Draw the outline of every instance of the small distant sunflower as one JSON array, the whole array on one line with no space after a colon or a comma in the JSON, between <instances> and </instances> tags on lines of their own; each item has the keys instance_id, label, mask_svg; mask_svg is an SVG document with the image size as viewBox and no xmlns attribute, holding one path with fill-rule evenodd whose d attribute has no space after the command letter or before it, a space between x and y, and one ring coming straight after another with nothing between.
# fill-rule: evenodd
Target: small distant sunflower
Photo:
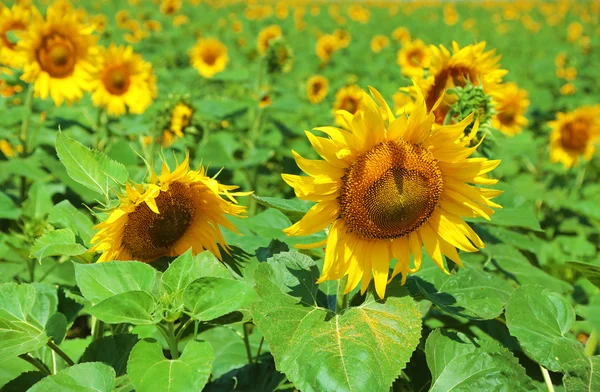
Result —
<instances>
[{"instance_id":1,"label":"small distant sunflower","mask_svg":"<svg viewBox=\"0 0 600 392\"><path fill-rule=\"evenodd\" d=\"M92 102L97 106L105 108L108 114L119 116L126 113L126 107L130 113L141 114L148 108L157 94L156 79L150 63L144 61L141 55L134 53L132 47L118 46L112 44L107 48L100 48L98 59L98 72L93 84Z\"/></svg>"},{"instance_id":2,"label":"small distant sunflower","mask_svg":"<svg viewBox=\"0 0 600 392\"><path fill-rule=\"evenodd\" d=\"M264 54L267 50L269 46L270 41L276 38L283 36L282 30L280 26L276 25L270 25L270 26L263 28L259 33L257 40L257 48L260 54Z\"/></svg>"},{"instance_id":3,"label":"small distant sunflower","mask_svg":"<svg viewBox=\"0 0 600 392\"><path fill-rule=\"evenodd\" d=\"M34 6L13 5L11 8L7 7L0 7L0 64L13 68L18 68L22 67L23 58L18 55L16 42L12 41L10 34L25 31L31 23L34 24L41 22L41 16Z\"/></svg>"},{"instance_id":4,"label":"small distant sunflower","mask_svg":"<svg viewBox=\"0 0 600 392\"><path fill-rule=\"evenodd\" d=\"M392 33L392 38L403 45L408 42L410 42L411 38L410 32L404 27L397 27Z\"/></svg>"},{"instance_id":5,"label":"small distant sunflower","mask_svg":"<svg viewBox=\"0 0 600 392\"><path fill-rule=\"evenodd\" d=\"M191 123L191 119L194 112L192 107L184 102L177 103L173 109L169 126L169 130L177 136L179 137L183 137L183 130Z\"/></svg>"},{"instance_id":6,"label":"small distant sunflower","mask_svg":"<svg viewBox=\"0 0 600 392\"><path fill-rule=\"evenodd\" d=\"M563 164L565 168L578 165L581 158L585 162L590 160L596 150L594 144L600 140L600 105L589 105L578 108L574 111L566 113L557 113L557 119L548 123L552 131L550 138L550 157L553 162L559 162Z\"/></svg>"},{"instance_id":7,"label":"small distant sunflower","mask_svg":"<svg viewBox=\"0 0 600 392\"><path fill-rule=\"evenodd\" d=\"M527 126L528 120L524 115L530 104L527 91L518 87L515 83L505 83L497 92L493 93L493 101L496 112L492 119L492 126L507 135L513 136L522 132L523 128Z\"/></svg>"},{"instance_id":8,"label":"small distant sunflower","mask_svg":"<svg viewBox=\"0 0 600 392\"><path fill-rule=\"evenodd\" d=\"M173 15L178 12L182 5L182 1L180 0L162 0L160 7L160 12L164 15Z\"/></svg>"},{"instance_id":9,"label":"small distant sunflower","mask_svg":"<svg viewBox=\"0 0 600 392\"><path fill-rule=\"evenodd\" d=\"M316 53L323 63L328 63L330 60L332 55L335 51L339 49L338 43L338 39L333 35L329 34L325 34L320 37L317 41L316 46Z\"/></svg>"},{"instance_id":10,"label":"small distant sunflower","mask_svg":"<svg viewBox=\"0 0 600 392\"><path fill-rule=\"evenodd\" d=\"M453 41L451 54L444 46L430 46L431 65L426 76L416 77L416 82L424 94L427 107L430 111L438 100L443 99L434 112L437 124L442 125L446 116L455 99L453 95L443 95L446 90L455 87L464 87L468 79L475 85L482 85L484 92L489 95L493 95L500 85L503 77L508 71L500 69L499 61L501 56L495 56L495 50L485 52L485 42L460 48L457 43ZM404 90L413 90L417 87L409 87Z\"/></svg>"},{"instance_id":11,"label":"small distant sunflower","mask_svg":"<svg viewBox=\"0 0 600 392\"><path fill-rule=\"evenodd\" d=\"M195 45L189 52L192 66L204 77L209 78L224 70L229 61L228 51L226 46L222 42L215 38L200 38Z\"/></svg>"},{"instance_id":12,"label":"small distant sunflower","mask_svg":"<svg viewBox=\"0 0 600 392\"><path fill-rule=\"evenodd\" d=\"M348 47L350 42L351 42L351 36L348 30L342 29L336 29L333 34L336 38L337 40L337 44L339 48L344 48Z\"/></svg>"},{"instance_id":13,"label":"small distant sunflower","mask_svg":"<svg viewBox=\"0 0 600 392\"><path fill-rule=\"evenodd\" d=\"M315 75L308 80L306 90L307 96L310 102L314 104L320 103L326 97L328 92L329 84L328 80L324 77L320 75Z\"/></svg>"},{"instance_id":14,"label":"small distant sunflower","mask_svg":"<svg viewBox=\"0 0 600 392\"><path fill-rule=\"evenodd\" d=\"M93 246L91 250L103 252L97 262L116 260L136 260L144 262L151 262L163 256L178 256L191 248L194 255L208 249L221 260L221 253L218 244L227 252L228 248L219 225L237 233L235 226L227 219L226 215L241 217L245 212L245 206L238 206L234 196L246 196L248 192L230 192L238 186L221 185L215 178L207 177L205 169L201 166L196 170L190 170L188 157L172 173L165 163L160 176L153 173L148 184L128 183L126 194L121 196L119 205L105 221L95 226L97 232L92 239Z\"/></svg>"},{"instance_id":15,"label":"small distant sunflower","mask_svg":"<svg viewBox=\"0 0 600 392\"><path fill-rule=\"evenodd\" d=\"M390 43L388 38L386 36L382 35L377 35L372 38L370 45L371 49L374 53L380 53L382 49L388 47Z\"/></svg>"},{"instance_id":16,"label":"small distant sunflower","mask_svg":"<svg viewBox=\"0 0 600 392\"><path fill-rule=\"evenodd\" d=\"M490 200L502 192L479 186L495 184L497 180L489 178L487 174L501 163L483 158L467 158L477 149L456 141L473 119L473 114L458 124L433 128L434 116L426 107L424 98L419 89L415 109L409 117L402 115L396 119L379 92L370 89L380 107L365 93L360 111L353 115L347 112L340 112L348 131L332 127L315 128L329 137L323 138L306 132L311 145L324 160L308 160L293 152L297 164L308 176L283 174L283 179L293 188L300 199L317 202L301 220L284 230L289 236L303 236L329 228L326 240L306 247L326 246L324 265L319 282L348 277L345 293L351 292L362 280L361 293L365 291L373 279L378 297L384 298L387 284L394 276L401 273L403 284L408 273L416 272L421 267L423 246L436 264L447 273L444 255L462 267L462 262L456 248L473 253L484 246L483 242L462 217L490 217L499 206ZM390 278L388 273L392 257L398 260ZM382 115L382 111L387 113L387 122ZM410 262L412 255L414 260L414 267Z\"/></svg>"},{"instance_id":17,"label":"small distant sunflower","mask_svg":"<svg viewBox=\"0 0 600 392\"><path fill-rule=\"evenodd\" d=\"M428 46L422 41L417 39L413 41L407 41L397 53L397 62L401 69L402 75L410 77L422 77L425 69L430 67L431 58Z\"/></svg>"},{"instance_id":18,"label":"small distant sunflower","mask_svg":"<svg viewBox=\"0 0 600 392\"><path fill-rule=\"evenodd\" d=\"M362 89L356 85L350 85L339 89L336 94L333 111L336 123L342 127L346 123L342 116L339 115L338 111L345 111L353 115L360 109L362 108L362 102L364 94Z\"/></svg>"},{"instance_id":19,"label":"small distant sunflower","mask_svg":"<svg viewBox=\"0 0 600 392\"><path fill-rule=\"evenodd\" d=\"M34 82L34 95L45 99L50 95L58 107L65 100L69 103L80 99L85 91L89 90L91 75L94 70L93 64L95 55L97 51L95 47L97 37L93 36L93 26L87 26L79 21L80 14L74 13L64 13L63 9L56 7L52 4L47 10L45 20L31 25L17 45L19 53L23 56L24 70L21 79L26 82Z\"/></svg>"}]
</instances>

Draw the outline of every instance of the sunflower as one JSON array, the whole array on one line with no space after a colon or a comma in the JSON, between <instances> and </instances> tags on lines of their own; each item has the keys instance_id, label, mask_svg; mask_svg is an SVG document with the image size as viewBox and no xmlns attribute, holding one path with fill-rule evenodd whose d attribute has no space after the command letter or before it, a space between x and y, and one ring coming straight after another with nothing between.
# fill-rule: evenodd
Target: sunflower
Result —
<instances>
[{"instance_id":1,"label":"sunflower","mask_svg":"<svg viewBox=\"0 0 600 392\"><path fill-rule=\"evenodd\" d=\"M193 108L187 104L183 102L179 102L173 109L171 116L170 122L169 129L172 133L179 137L183 137L183 130L191 123L191 119L193 115Z\"/></svg>"},{"instance_id":2,"label":"sunflower","mask_svg":"<svg viewBox=\"0 0 600 392\"><path fill-rule=\"evenodd\" d=\"M423 41L417 39L413 41L406 41L402 48L397 52L397 62L401 69L403 75L410 77L419 77L423 76L424 68L429 68L431 59L429 49Z\"/></svg>"},{"instance_id":3,"label":"sunflower","mask_svg":"<svg viewBox=\"0 0 600 392\"><path fill-rule=\"evenodd\" d=\"M42 18L36 8L32 6L14 5L10 8L6 7L0 9L0 63L6 66L14 68L19 68L23 66L22 62L23 58L18 56L16 43L12 41L10 35L18 32L25 31L30 24L40 23Z\"/></svg>"},{"instance_id":4,"label":"sunflower","mask_svg":"<svg viewBox=\"0 0 600 392\"><path fill-rule=\"evenodd\" d=\"M417 84L424 93L427 109L431 110L436 102L443 98L442 102L437 106L434 112L437 124L443 124L450 107L454 102L455 96L451 95L443 95L446 90L455 87L464 87L468 79L475 85L482 85L484 92L489 95L493 95L499 87L507 71L500 68L499 61L501 56L495 56L495 50L485 52L485 42L460 48L457 43L453 42L452 46L453 54L442 45L438 47L431 45L430 49L431 63L426 76L416 77ZM409 92L417 86L403 89L415 96L414 92Z\"/></svg>"},{"instance_id":5,"label":"sunflower","mask_svg":"<svg viewBox=\"0 0 600 392\"><path fill-rule=\"evenodd\" d=\"M356 85L350 85L339 89L336 94L333 111L334 111L335 122L340 126L344 126L347 122L339 114L339 110L344 111L354 115L358 110L362 108L362 101L364 93L360 87Z\"/></svg>"},{"instance_id":6,"label":"sunflower","mask_svg":"<svg viewBox=\"0 0 600 392\"><path fill-rule=\"evenodd\" d=\"M316 44L316 53L323 63L328 63L330 60L333 53L339 49L339 43L337 38L333 35L329 34L326 34L319 37Z\"/></svg>"},{"instance_id":7,"label":"sunflower","mask_svg":"<svg viewBox=\"0 0 600 392\"><path fill-rule=\"evenodd\" d=\"M527 126L528 121L524 114L527 110L530 104L527 91L519 88L515 83L507 83L502 85L501 89L493 94L493 99L494 107L497 113L492 117L492 126L507 135L512 136L521 133L523 128Z\"/></svg>"},{"instance_id":8,"label":"sunflower","mask_svg":"<svg viewBox=\"0 0 600 392\"><path fill-rule=\"evenodd\" d=\"M404 27L397 27L392 33L392 38L403 45L408 42L410 42L411 38L410 32Z\"/></svg>"},{"instance_id":9,"label":"sunflower","mask_svg":"<svg viewBox=\"0 0 600 392\"><path fill-rule=\"evenodd\" d=\"M298 166L310 176L283 174L283 179L293 188L300 199L317 202L301 220L284 230L287 235L296 236L308 235L329 227L327 240L306 247L326 246L324 266L318 283L348 276L345 293L351 292L362 280L361 293L365 291L373 278L379 298L384 298L387 283L400 272L403 284L408 273L418 271L422 261L422 246L441 269L447 272L443 255L462 267L462 261L455 248L474 253L485 244L461 217L483 217L488 219L499 206L490 200L501 192L478 186L497 183L486 175L501 162L480 158L467 158L476 150L456 141L473 119L473 114L458 124L433 128L435 115L426 108L425 100L419 89L414 111L408 118L403 115L396 119L380 93L370 89L380 107L366 93L362 99L361 109L354 115L344 111L340 112L348 131L332 127L315 128L330 137L324 138L305 132L311 144L324 160L308 160L293 152ZM391 257L398 259L392 274L388 275ZM387 113L388 122L381 115L382 110ZM411 254L414 259L414 267L410 265Z\"/></svg>"},{"instance_id":10,"label":"sunflower","mask_svg":"<svg viewBox=\"0 0 600 392\"><path fill-rule=\"evenodd\" d=\"M350 33L346 30L342 29L336 29L333 34L336 37L337 41L337 46L340 48L344 48L348 47L351 41L351 37Z\"/></svg>"},{"instance_id":11,"label":"sunflower","mask_svg":"<svg viewBox=\"0 0 600 392\"><path fill-rule=\"evenodd\" d=\"M388 47L390 43L388 38L386 36L382 35L375 35L372 39L370 44L371 50L375 53L380 53L382 49Z\"/></svg>"},{"instance_id":12,"label":"sunflower","mask_svg":"<svg viewBox=\"0 0 600 392\"><path fill-rule=\"evenodd\" d=\"M177 256L191 248L194 255L208 249L221 260L219 243L227 253L228 247L219 226L222 226L236 233L236 227L227 219L225 215L240 217L245 213L245 206L238 206L234 196L243 196L249 194L245 192L229 192L239 187L219 184L216 179L207 176L205 169L201 166L196 170L189 170L189 156L172 173L165 163L159 176L153 173L149 184L127 183L126 194L121 196L119 205L105 221L95 226L97 232L92 239L93 247L89 250L103 252L97 262L116 260L136 260L144 262L151 262L163 256Z\"/></svg>"},{"instance_id":13,"label":"sunflower","mask_svg":"<svg viewBox=\"0 0 600 392\"><path fill-rule=\"evenodd\" d=\"M151 64L144 61L140 55L133 52L132 47L118 46L112 44L107 48L100 48L99 55L98 72L92 87L93 92L92 99L94 105L105 108L108 114L119 116L126 113L126 106L130 113L142 114L157 96L156 79L153 73Z\"/></svg>"},{"instance_id":14,"label":"sunflower","mask_svg":"<svg viewBox=\"0 0 600 392\"><path fill-rule=\"evenodd\" d=\"M182 5L182 1L180 0L162 0L160 7L160 12L164 15L172 15L176 13L180 9Z\"/></svg>"},{"instance_id":15,"label":"sunflower","mask_svg":"<svg viewBox=\"0 0 600 392\"><path fill-rule=\"evenodd\" d=\"M63 9L52 4L47 10L45 20L32 24L17 45L18 50L24 65L24 71L21 79L26 82L33 82L35 96L45 99L50 95L58 107L65 100L69 103L80 99L85 91L89 90L91 83L91 75L94 71L93 63L96 50L95 45L97 37L93 36L93 26L84 25L79 19L80 15L74 12L65 13Z\"/></svg>"},{"instance_id":16,"label":"sunflower","mask_svg":"<svg viewBox=\"0 0 600 392\"><path fill-rule=\"evenodd\" d=\"M553 162L561 162L567 168L578 165L581 157L586 162L590 160L596 150L594 143L598 142L600 138L600 105L589 105L578 108L574 111L566 113L558 113L556 119L548 123L552 131L550 138L550 157Z\"/></svg>"},{"instance_id":17,"label":"sunflower","mask_svg":"<svg viewBox=\"0 0 600 392\"><path fill-rule=\"evenodd\" d=\"M306 90L307 96L310 102L314 104L320 103L326 97L328 92L329 84L328 80L324 77L320 75L315 75L309 79L307 83Z\"/></svg>"},{"instance_id":18,"label":"sunflower","mask_svg":"<svg viewBox=\"0 0 600 392\"><path fill-rule=\"evenodd\" d=\"M276 38L283 36L282 30L280 26L276 25L270 25L270 26L263 28L259 33L257 40L257 48L260 54L264 54L267 50L269 46L270 41Z\"/></svg>"},{"instance_id":19,"label":"sunflower","mask_svg":"<svg viewBox=\"0 0 600 392\"><path fill-rule=\"evenodd\" d=\"M208 38L204 39L200 38L197 42L195 46L188 52L193 66L203 77L210 78L216 74L224 70L229 61L228 52L227 47L222 42L215 38Z\"/></svg>"}]
</instances>

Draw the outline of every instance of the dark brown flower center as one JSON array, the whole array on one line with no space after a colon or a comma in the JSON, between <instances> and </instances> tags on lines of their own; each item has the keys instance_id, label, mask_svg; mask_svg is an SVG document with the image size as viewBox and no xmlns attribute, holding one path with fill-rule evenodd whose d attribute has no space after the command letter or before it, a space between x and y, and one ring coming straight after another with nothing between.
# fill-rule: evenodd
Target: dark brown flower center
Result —
<instances>
[{"instance_id":1,"label":"dark brown flower center","mask_svg":"<svg viewBox=\"0 0 600 392\"><path fill-rule=\"evenodd\" d=\"M104 85L109 92L114 95L121 95L127 92L129 88L130 84L130 75L128 67L124 65L119 65L108 68L104 73L103 80Z\"/></svg>"},{"instance_id":2,"label":"dark brown flower center","mask_svg":"<svg viewBox=\"0 0 600 392\"><path fill-rule=\"evenodd\" d=\"M350 230L368 239L391 239L401 237L414 231L427 221L436 207L443 188L442 175L431 152L419 146L400 140L381 143L368 152L360 156L347 170L343 178L343 184L339 201L341 209L341 215Z\"/></svg>"},{"instance_id":3,"label":"dark brown flower center","mask_svg":"<svg viewBox=\"0 0 600 392\"><path fill-rule=\"evenodd\" d=\"M561 144L564 148L572 150L583 151L587 146L590 136L589 132L590 124L586 121L582 119L575 119L575 120L565 123L560 130L560 136Z\"/></svg>"},{"instance_id":4,"label":"dark brown flower center","mask_svg":"<svg viewBox=\"0 0 600 392\"><path fill-rule=\"evenodd\" d=\"M77 52L74 43L69 39L57 34L53 34L43 38L40 46L36 52L37 59L42 69L48 73L52 78L64 78L69 76L73 73L77 58Z\"/></svg>"}]
</instances>

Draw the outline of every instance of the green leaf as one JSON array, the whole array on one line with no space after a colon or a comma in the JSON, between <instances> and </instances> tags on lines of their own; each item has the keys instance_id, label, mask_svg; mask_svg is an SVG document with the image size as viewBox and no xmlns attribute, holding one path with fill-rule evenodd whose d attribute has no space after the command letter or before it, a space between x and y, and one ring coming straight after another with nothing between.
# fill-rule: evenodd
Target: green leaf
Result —
<instances>
[{"instance_id":1,"label":"green leaf","mask_svg":"<svg viewBox=\"0 0 600 392\"><path fill-rule=\"evenodd\" d=\"M29 391L32 386L36 383L42 380L47 374L40 371L30 371L23 373L3 386L2 387L2 392L16 392Z\"/></svg>"},{"instance_id":2,"label":"green leaf","mask_svg":"<svg viewBox=\"0 0 600 392\"><path fill-rule=\"evenodd\" d=\"M432 378L430 392L501 390L514 391L533 391L537 390L516 358L509 351L493 341L482 340L478 341L471 339L463 334L438 329L430 334L425 345L425 351Z\"/></svg>"},{"instance_id":3,"label":"green leaf","mask_svg":"<svg viewBox=\"0 0 600 392\"><path fill-rule=\"evenodd\" d=\"M46 333L48 337L51 337L56 344L60 344L63 340L66 335L67 329L67 320L65 315L59 312L52 314L45 326Z\"/></svg>"},{"instance_id":4,"label":"green leaf","mask_svg":"<svg viewBox=\"0 0 600 392\"><path fill-rule=\"evenodd\" d=\"M15 220L19 218L21 214L21 209L16 206L13 201L9 196L2 192L0 192L0 219L4 219Z\"/></svg>"},{"instance_id":5,"label":"green leaf","mask_svg":"<svg viewBox=\"0 0 600 392\"><path fill-rule=\"evenodd\" d=\"M153 296L144 291L128 291L110 297L102 301L88 310L90 314L105 322L110 324L125 323L129 323L137 325L148 325L160 322L160 316L154 314L157 305Z\"/></svg>"},{"instance_id":6,"label":"green leaf","mask_svg":"<svg viewBox=\"0 0 600 392\"><path fill-rule=\"evenodd\" d=\"M281 290L281 277L269 262L260 264L255 274L256 289L261 299L251 307L255 323L269 345L277 366L299 390L306 391L342 390L363 391L388 390L405 365L419 341L421 329L421 317L414 301L409 296L389 297L383 303L375 301L370 295L362 305L347 309L341 314L336 314L326 309L314 306L314 302L306 303L296 297L311 298L311 289L300 285L293 287L290 296ZM295 266L289 266L288 273L294 275L306 275L306 271L299 272ZM301 276L297 281L304 281ZM300 294L304 290L310 292Z\"/></svg>"},{"instance_id":7,"label":"green leaf","mask_svg":"<svg viewBox=\"0 0 600 392\"><path fill-rule=\"evenodd\" d=\"M55 375L46 377L32 387L28 392L112 392L115 380L115 374L113 368L98 362L90 363L79 364L66 368Z\"/></svg>"},{"instance_id":8,"label":"green leaf","mask_svg":"<svg viewBox=\"0 0 600 392\"><path fill-rule=\"evenodd\" d=\"M23 203L23 215L24 215L30 218L40 219L49 213L53 206L51 195L46 188L45 184L41 182L36 182L28 189L27 198Z\"/></svg>"},{"instance_id":9,"label":"green leaf","mask_svg":"<svg viewBox=\"0 0 600 392\"><path fill-rule=\"evenodd\" d=\"M550 370L558 372L561 368L561 363L566 363L579 358L583 355L583 348L580 343L569 337L568 334L575 322L575 313L569 302L559 294L551 292L540 286L522 286L515 291L507 304L506 313L506 322L511 335L517 338L522 347L527 351L532 358Z\"/></svg>"},{"instance_id":10,"label":"green leaf","mask_svg":"<svg viewBox=\"0 0 600 392\"><path fill-rule=\"evenodd\" d=\"M135 261L114 261L92 264L82 264L74 263L77 284L85 298L94 304L96 304L106 299L119 294L131 291L141 291L151 294L154 290L157 271L147 264Z\"/></svg>"},{"instance_id":11,"label":"green leaf","mask_svg":"<svg viewBox=\"0 0 600 392\"><path fill-rule=\"evenodd\" d=\"M108 158L107 156L97 151L89 149L78 142L66 136L59 130L56 141L56 150L61 161L67 170L68 175L74 180L94 191L104 195L108 198L110 188L114 188L125 184L128 177L127 169L121 164Z\"/></svg>"},{"instance_id":12,"label":"green leaf","mask_svg":"<svg viewBox=\"0 0 600 392\"><path fill-rule=\"evenodd\" d=\"M115 370L117 377L125 374L127 369L127 362L131 351L138 341L138 336L131 334L120 334L116 335L106 336L92 342L86 349L79 361L80 363L91 362L102 362L110 366Z\"/></svg>"},{"instance_id":13,"label":"green leaf","mask_svg":"<svg viewBox=\"0 0 600 392\"><path fill-rule=\"evenodd\" d=\"M253 288L244 282L230 279L215 277L203 277L196 280L187 286L183 295L183 300L186 308L190 310L192 317L200 321L208 321L224 315L238 310L249 305L257 300L257 296Z\"/></svg>"},{"instance_id":14,"label":"green leaf","mask_svg":"<svg viewBox=\"0 0 600 392\"><path fill-rule=\"evenodd\" d=\"M431 262L427 267L421 269L414 275L409 277L408 285L411 289L413 285L429 300L445 312L463 317L478 319L493 319L501 314L513 290L509 283L483 271L477 267L462 268L456 273L447 275Z\"/></svg>"},{"instance_id":15,"label":"green leaf","mask_svg":"<svg viewBox=\"0 0 600 392\"><path fill-rule=\"evenodd\" d=\"M48 339L44 327L51 315L56 312L57 302L56 289L42 284L26 284L18 285L14 283L0 284L0 359L9 356L15 356L32 351L44 346Z\"/></svg>"},{"instance_id":16,"label":"green leaf","mask_svg":"<svg viewBox=\"0 0 600 392\"><path fill-rule=\"evenodd\" d=\"M261 197L253 194L252 197L256 199L258 203L266 207L276 209L280 211L290 218L293 222L301 219L307 211L311 208L314 203L297 199L285 199L273 197Z\"/></svg>"},{"instance_id":17,"label":"green leaf","mask_svg":"<svg viewBox=\"0 0 600 392\"><path fill-rule=\"evenodd\" d=\"M589 357L585 356L573 361L563 364L563 369L565 373L563 380L564 387L566 392L593 391L600 391L600 356Z\"/></svg>"},{"instance_id":18,"label":"green leaf","mask_svg":"<svg viewBox=\"0 0 600 392\"><path fill-rule=\"evenodd\" d=\"M73 256L80 255L88 251L86 248L76 242L75 236L71 230L67 229L58 229L44 234L36 240L31 250L31 257L35 257L41 262L45 257L56 256Z\"/></svg>"},{"instance_id":19,"label":"green leaf","mask_svg":"<svg viewBox=\"0 0 600 392\"><path fill-rule=\"evenodd\" d=\"M89 244L94 233L92 220L86 215L77 209L67 200L63 200L54 206L50 212L48 222L53 225L62 228L69 229L81 237L85 244Z\"/></svg>"},{"instance_id":20,"label":"green leaf","mask_svg":"<svg viewBox=\"0 0 600 392\"><path fill-rule=\"evenodd\" d=\"M156 342L142 340L136 344L131 353L128 362L127 369L131 383L137 392L172 391L201 391L208 380L212 368L213 354L210 344L205 342L191 341L185 347L181 356L175 360L169 360L164 357L162 347Z\"/></svg>"},{"instance_id":21,"label":"green leaf","mask_svg":"<svg viewBox=\"0 0 600 392\"><path fill-rule=\"evenodd\" d=\"M595 265L587 263L579 262L575 261L571 261L566 264L575 269L588 279L591 283L600 288L600 266Z\"/></svg>"}]
</instances>

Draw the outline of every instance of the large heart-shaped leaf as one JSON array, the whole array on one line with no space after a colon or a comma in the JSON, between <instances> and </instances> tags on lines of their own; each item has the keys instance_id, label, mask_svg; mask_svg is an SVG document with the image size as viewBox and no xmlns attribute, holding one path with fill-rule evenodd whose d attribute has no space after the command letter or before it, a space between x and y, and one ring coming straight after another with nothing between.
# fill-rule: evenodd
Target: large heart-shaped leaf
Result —
<instances>
[{"instance_id":1,"label":"large heart-shaped leaf","mask_svg":"<svg viewBox=\"0 0 600 392\"><path fill-rule=\"evenodd\" d=\"M155 313L157 305L153 296L143 291L128 291L108 298L89 309L89 313L108 324L129 323L136 325L146 325L160 323L160 316Z\"/></svg>"},{"instance_id":2,"label":"large heart-shaped leaf","mask_svg":"<svg viewBox=\"0 0 600 392\"><path fill-rule=\"evenodd\" d=\"M93 362L89 363L79 364L67 368L54 375L46 377L32 387L28 392L112 392L115 381L115 372L111 367L99 362Z\"/></svg>"}]
</instances>

